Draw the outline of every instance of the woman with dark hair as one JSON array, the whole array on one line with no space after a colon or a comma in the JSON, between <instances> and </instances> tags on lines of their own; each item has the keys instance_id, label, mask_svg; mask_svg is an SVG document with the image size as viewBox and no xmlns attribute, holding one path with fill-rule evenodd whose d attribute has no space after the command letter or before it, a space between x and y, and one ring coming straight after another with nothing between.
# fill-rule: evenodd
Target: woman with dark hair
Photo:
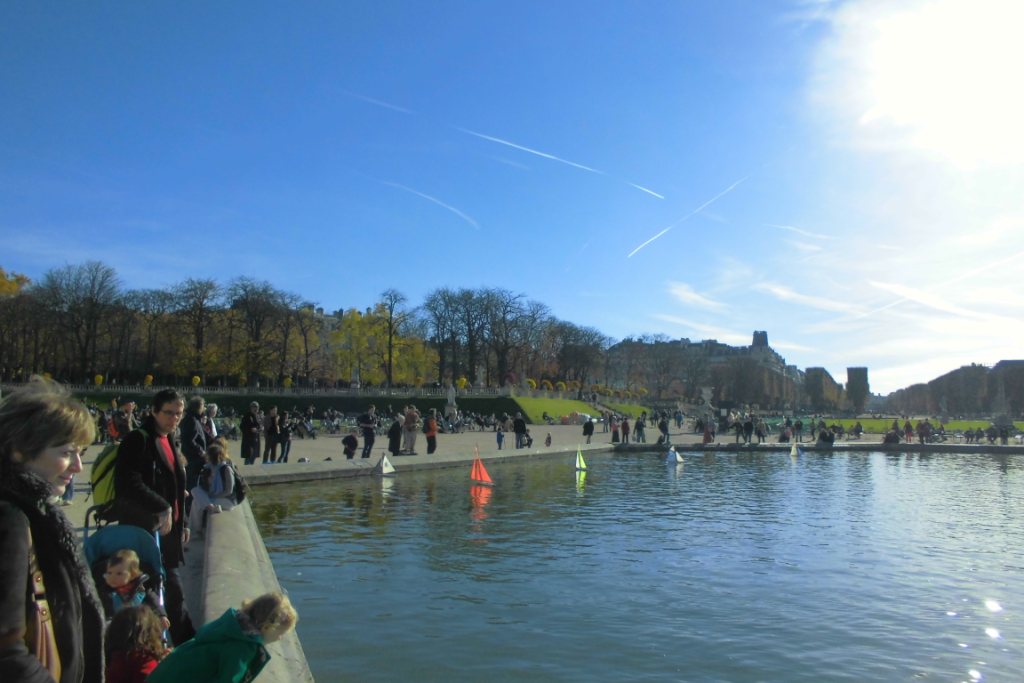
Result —
<instances>
[{"instance_id":1,"label":"woman with dark hair","mask_svg":"<svg viewBox=\"0 0 1024 683\"><path fill-rule=\"evenodd\" d=\"M95 424L87 409L58 384L35 377L29 384L9 394L0 404L0 681L26 683L103 683L103 612L88 569L83 562L75 531L55 502L75 474L82 471L81 455L95 437ZM37 623L36 611L50 618L54 640L42 639L42 647L36 647L37 638L31 637ZM46 644L56 644L56 657L46 657ZM41 575L41 584L32 576Z\"/></svg>"}]
</instances>

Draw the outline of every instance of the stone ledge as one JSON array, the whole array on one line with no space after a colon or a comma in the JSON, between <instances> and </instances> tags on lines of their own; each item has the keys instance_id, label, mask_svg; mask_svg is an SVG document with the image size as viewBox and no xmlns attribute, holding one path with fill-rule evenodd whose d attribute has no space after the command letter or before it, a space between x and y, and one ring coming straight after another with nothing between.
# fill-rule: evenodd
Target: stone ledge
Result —
<instances>
[{"instance_id":1,"label":"stone ledge","mask_svg":"<svg viewBox=\"0 0 1024 683\"><path fill-rule=\"evenodd\" d=\"M269 556L257 527L248 500L232 510L209 516L205 537L205 558L200 595L202 622L207 623L217 618L229 607L238 608L243 601L270 591L281 591L280 586ZM258 679L265 683L313 682L313 678L297 633L293 631L281 640L267 646L272 658Z\"/></svg>"}]
</instances>

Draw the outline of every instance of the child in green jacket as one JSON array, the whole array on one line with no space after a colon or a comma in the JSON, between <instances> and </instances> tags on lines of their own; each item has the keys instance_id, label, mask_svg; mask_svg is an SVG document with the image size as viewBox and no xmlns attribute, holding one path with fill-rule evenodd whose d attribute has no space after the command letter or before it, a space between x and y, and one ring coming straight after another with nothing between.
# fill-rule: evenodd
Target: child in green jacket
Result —
<instances>
[{"instance_id":1,"label":"child in green jacket","mask_svg":"<svg viewBox=\"0 0 1024 683\"><path fill-rule=\"evenodd\" d=\"M209 683L247 683L255 679L271 657L264 645L278 640L294 628L297 621L297 615L288 598L280 593L272 592L243 603L241 610L230 608L219 618L203 626L192 639L177 647L162 661L147 679L147 683L178 683L182 681L203 681Z\"/></svg>"}]
</instances>

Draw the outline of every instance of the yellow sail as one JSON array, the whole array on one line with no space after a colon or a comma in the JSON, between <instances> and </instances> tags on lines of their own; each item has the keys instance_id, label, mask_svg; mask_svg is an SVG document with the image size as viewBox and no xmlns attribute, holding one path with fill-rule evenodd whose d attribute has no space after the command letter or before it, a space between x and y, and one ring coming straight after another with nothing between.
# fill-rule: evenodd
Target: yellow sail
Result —
<instances>
[{"instance_id":1,"label":"yellow sail","mask_svg":"<svg viewBox=\"0 0 1024 683\"><path fill-rule=\"evenodd\" d=\"M575 467L577 471L584 471L588 468L583 457L582 452L579 445L576 456Z\"/></svg>"}]
</instances>

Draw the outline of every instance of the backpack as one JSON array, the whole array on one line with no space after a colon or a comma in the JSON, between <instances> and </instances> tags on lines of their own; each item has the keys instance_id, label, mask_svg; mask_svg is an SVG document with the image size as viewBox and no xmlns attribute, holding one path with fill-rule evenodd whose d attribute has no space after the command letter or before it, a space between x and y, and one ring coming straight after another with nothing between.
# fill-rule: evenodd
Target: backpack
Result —
<instances>
[{"instance_id":1,"label":"backpack","mask_svg":"<svg viewBox=\"0 0 1024 683\"><path fill-rule=\"evenodd\" d=\"M93 463L90 473L91 494L95 505L108 505L113 502L115 496L114 483L115 477L114 475L120 443L110 443L104 447ZM141 432L148 438L146 431L141 428L137 430Z\"/></svg>"},{"instance_id":2,"label":"backpack","mask_svg":"<svg viewBox=\"0 0 1024 683\"><path fill-rule=\"evenodd\" d=\"M429 426L430 418L426 418L423 422L422 427L422 433L426 435L429 431Z\"/></svg>"},{"instance_id":3,"label":"backpack","mask_svg":"<svg viewBox=\"0 0 1024 683\"><path fill-rule=\"evenodd\" d=\"M241 504L245 499L249 491L249 486L232 463L230 466L234 479L233 495L236 504Z\"/></svg>"}]
</instances>

